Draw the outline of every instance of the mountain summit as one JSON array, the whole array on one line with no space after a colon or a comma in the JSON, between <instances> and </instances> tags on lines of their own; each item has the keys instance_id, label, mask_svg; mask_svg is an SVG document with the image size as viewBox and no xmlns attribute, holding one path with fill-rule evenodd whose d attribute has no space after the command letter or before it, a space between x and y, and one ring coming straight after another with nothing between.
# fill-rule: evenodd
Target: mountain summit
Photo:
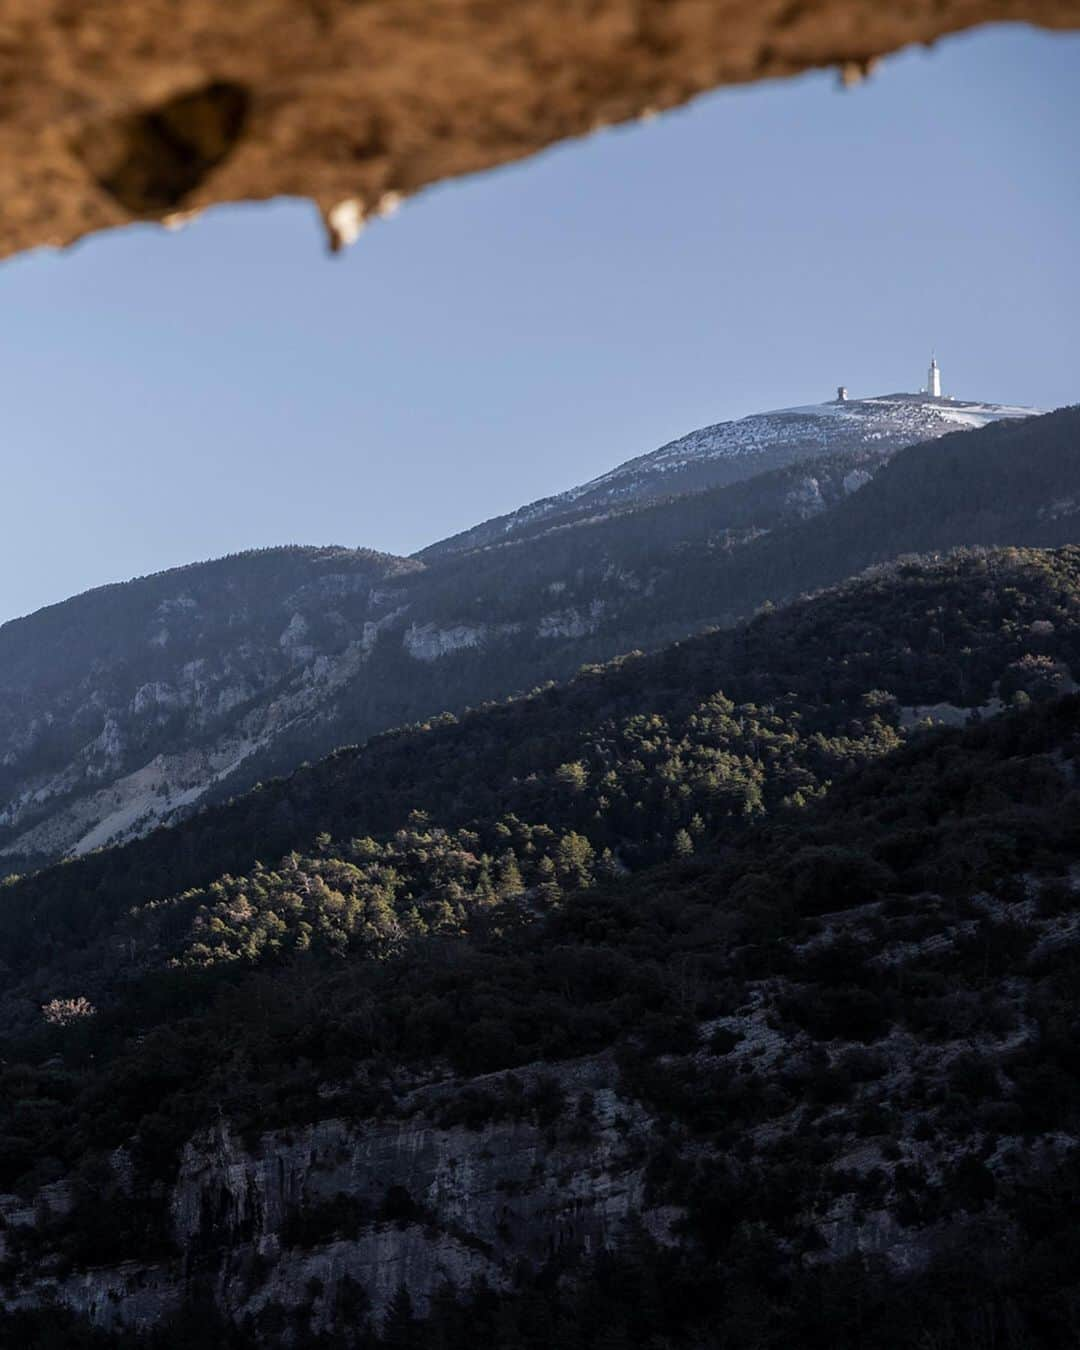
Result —
<instances>
[{"instance_id":1,"label":"mountain summit","mask_svg":"<svg viewBox=\"0 0 1080 1350\"><path fill-rule=\"evenodd\" d=\"M834 400L755 414L698 429L649 453L627 461L591 481L479 525L430 547L419 556L426 559L514 540L658 499L724 486L800 460L867 449L879 450L883 457L905 447L957 431L979 428L1000 420L1036 415L1039 409L956 399L924 391L851 399L841 386ZM931 387L940 388L940 368L931 365Z\"/></svg>"}]
</instances>

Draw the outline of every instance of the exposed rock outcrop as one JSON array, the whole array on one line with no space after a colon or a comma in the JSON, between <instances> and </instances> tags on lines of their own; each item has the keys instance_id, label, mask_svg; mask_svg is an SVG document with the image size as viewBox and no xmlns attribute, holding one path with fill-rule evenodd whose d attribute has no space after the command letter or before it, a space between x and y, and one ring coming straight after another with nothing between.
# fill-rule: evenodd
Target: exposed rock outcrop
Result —
<instances>
[{"instance_id":1,"label":"exposed rock outcrop","mask_svg":"<svg viewBox=\"0 0 1080 1350\"><path fill-rule=\"evenodd\" d=\"M384 1120L328 1119L292 1132L272 1131L245 1145L222 1119L188 1143L167 1203L175 1257L155 1262L129 1260L64 1274L40 1258L0 1299L7 1307L32 1306L49 1297L105 1328L148 1328L177 1309L189 1276L213 1272L214 1301L232 1318L258 1318L272 1306L308 1316L315 1332L330 1327L350 1287L362 1289L379 1317L401 1285L407 1287L419 1311L445 1282L463 1289L480 1276L495 1288L509 1287L519 1261L537 1269L556 1252L587 1254L614 1244L630 1220L642 1214L655 1237L666 1240L672 1212L646 1208L643 1146L653 1126L640 1105L621 1099L612 1086L613 1066L603 1059L474 1080L469 1089L511 1103L550 1097L550 1112L516 1112L472 1128L446 1118L461 1083L415 1094L419 1114ZM42 1214L63 1219L70 1208L68 1190L63 1182L44 1189L34 1206L0 1196L0 1220L16 1234L42 1229ZM122 1175L126 1156L122 1149L113 1157L113 1172Z\"/></svg>"},{"instance_id":2,"label":"exposed rock outcrop","mask_svg":"<svg viewBox=\"0 0 1080 1350\"><path fill-rule=\"evenodd\" d=\"M287 195L310 197L318 204L334 247L353 239L367 216L392 209L401 196L441 179L511 162L567 137L679 104L718 85L789 75L814 67L836 65L846 84L858 79L879 55L985 22L1015 20L1062 28L1080 25L1079 0L912 0L900 7L869 0L725 0L516 0L512 5L480 0L367 0L138 0L99 0L91 6L64 0L9 0L0 23L0 75L3 115L0 137L0 254L70 242L92 231L140 219L175 220L215 203Z\"/></svg>"}]
</instances>

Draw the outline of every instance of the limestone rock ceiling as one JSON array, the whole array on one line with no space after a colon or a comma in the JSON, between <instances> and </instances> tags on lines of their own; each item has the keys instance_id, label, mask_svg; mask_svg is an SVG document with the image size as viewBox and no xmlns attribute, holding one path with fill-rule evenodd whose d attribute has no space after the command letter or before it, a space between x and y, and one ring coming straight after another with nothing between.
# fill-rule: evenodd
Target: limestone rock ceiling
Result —
<instances>
[{"instance_id":1,"label":"limestone rock ceiling","mask_svg":"<svg viewBox=\"0 0 1080 1350\"><path fill-rule=\"evenodd\" d=\"M1056 28L1080 27L1080 0L591 0L0 0L0 256L38 245L63 245L96 230L140 219L172 220L215 203L293 194L316 201L334 244L349 241L365 218L428 183L518 159L566 137L677 105L710 88L832 65L854 77L879 55L987 21L1019 20Z\"/></svg>"}]
</instances>

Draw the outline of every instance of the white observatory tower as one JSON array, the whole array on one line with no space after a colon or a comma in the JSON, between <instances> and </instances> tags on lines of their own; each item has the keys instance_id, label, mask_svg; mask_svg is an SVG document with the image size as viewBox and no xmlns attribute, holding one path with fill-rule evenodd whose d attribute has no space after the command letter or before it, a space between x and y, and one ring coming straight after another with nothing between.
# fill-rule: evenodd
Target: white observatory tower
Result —
<instances>
[{"instance_id":1,"label":"white observatory tower","mask_svg":"<svg viewBox=\"0 0 1080 1350\"><path fill-rule=\"evenodd\" d=\"M940 369L936 360L936 356L932 354L932 357L928 372L926 391L929 396L933 398L941 398L941 380Z\"/></svg>"}]
</instances>

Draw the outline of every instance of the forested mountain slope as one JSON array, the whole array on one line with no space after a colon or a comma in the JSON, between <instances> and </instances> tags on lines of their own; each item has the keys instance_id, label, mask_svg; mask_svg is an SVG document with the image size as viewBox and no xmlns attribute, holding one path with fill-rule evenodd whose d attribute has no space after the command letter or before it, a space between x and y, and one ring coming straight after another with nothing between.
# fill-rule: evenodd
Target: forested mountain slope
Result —
<instances>
[{"instance_id":1,"label":"forested mountain slope","mask_svg":"<svg viewBox=\"0 0 1080 1350\"><path fill-rule=\"evenodd\" d=\"M988 1325L1006 1347L1061 1345L1077 1283L1054 1263L1072 1240L1080 1094L1072 1048L1075 1030L1078 699L1068 693L1080 660L1080 550L980 552L896 565L743 626L583 674L570 685L450 721L390 734L149 838L10 883L0 891L4 977L0 1160L6 1177L3 1299L12 1310L54 1297L120 1342L126 1325L215 1326L222 1345L295 1344L457 1346L490 1322L493 1345L513 1346L528 1325L575 1329L581 1346L646 1346L662 1335L679 1345L911 1345L950 1322L941 1346L967 1346ZM905 731L923 705L947 702L983 713L968 729ZM60 1316L14 1315L10 1334L75 1334ZM970 1263L986 1245L1020 1254L997 1269Z\"/></svg>"},{"instance_id":2,"label":"forested mountain slope","mask_svg":"<svg viewBox=\"0 0 1080 1350\"><path fill-rule=\"evenodd\" d=\"M1040 698L1070 690L1080 666L1080 548L1058 550L959 551L940 560L898 563L730 630L707 634L649 655L636 654L585 670L574 680L455 718L448 715L378 736L142 840L8 883L0 916L0 958L10 971L35 970L53 957L67 963L91 935L119 950L128 939L110 926L131 920L131 906L187 891L297 849L312 849L319 834L342 840L394 832L414 813L446 830L512 816L588 833L595 853L608 847L633 866L670 856L676 833L701 815L700 833L726 828L784 800L812 798L851 762L897 746L897 728L937 704L989 713L1017 695ZM508 838L501 828L475 842L487 852ZM551 839L535 853L535 864L558 843Z\"/></svg>"},{"instance_id":3,"label":"forested mountain slope","mask_svg":"<svg viewBox=\"0 0 1080 1350\"><path fill-rule=\"evenodd\" d=\"M800 522L717 557L688 559L678 579L657 585L653 604L674 622L710 607L721 621L750 611L761 603L781 600L808 589L832 585L865 566L899 556L967 545L1019 544L1050 548L1080 539L1080 409L1070 408L1030 421L994 425L970 435L954 435L901 451L887 461L866 485L820 518Z\"/></svg>"},{"instance_id":4,"label":"forested mountain slope","mask_svg":"<svg viewBox=\"0 0 1080 1350\"><path fill-rule=\"evenodd\" d=\"M200 802L222 797L384 728L505 695L633 648L650 648L711 625L727 625L756 606L839 580L876 559L958 543L1055 545L1080 539L1080 412L1064 412L962 433L901 452L883 469L880 450L864 448L775 471L732 485L427 564L348 550L277 550L182 570L84 596L0 629L0 740L5 804L0 812L0 865L15 872L180 818Z\"/></svg>"}]
</instances>

